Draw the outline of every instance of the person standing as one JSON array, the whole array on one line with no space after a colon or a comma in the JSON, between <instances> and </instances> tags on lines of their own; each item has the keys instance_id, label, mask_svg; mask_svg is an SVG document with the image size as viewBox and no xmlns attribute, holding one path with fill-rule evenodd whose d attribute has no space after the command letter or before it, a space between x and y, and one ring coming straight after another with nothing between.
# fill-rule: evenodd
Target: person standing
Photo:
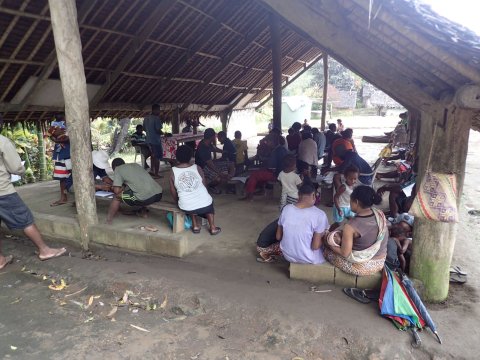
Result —
<instances>
[{"instance_id":1,"label":"person standing","mask_svg":"<svg viewBox=\"0 0 480 360\"><path fill-rule=\"evenodd\" d=\"M162 129L163 124L159 116L160 112L160 104L152 104L152 112L144 118L143 127L146 133L146 142L149 146L151 151L151 175L158 178L159 176L159 171L160 161L163 157L163 150L161 141Z\"/></svg>"},{"instance_id":2,"label":"person standing","mask_svg":"<svg viewBox=\"0 0 480 360\"><path fill-rule=\"evenodd\" d=\"M17 152L13 143L5 137L0 134L0 222L3 221L9 229L16 230L22 230L27 237L33 242L38 249L38 256L40 260L46 260L60 256L66 253L66 248L50 248L44 241L37 227L36 227L32 213L19 196L11 182L11 175L24 175L25 169ZM1 245L0 247L0 270L4 268L13 261L13 255L5 256L1 253ZM2 120L0 117L0 128Z\"/></svg>"},{"instance_id":3,"label":"person standing","mask_svg":"<svg viewBox=\"0 0 480 360\"><path fill-rule=\"evenodd\" d=\"M67 203L67 192L71 187L73 183L71 171L72 167L70 156L70 144L67 132L67 127L64 114L60 113L55 115L55 119L47 132L54 144L52 159L54 163L54 171L53 178L59 181L60 189L60 199L50 204L50 206L59 206Z\"/></svg>"},{"instance_id":4,"label":"person standing","mask_svg":"<svg viewBox=\"0 0 480 360\"><path fill-rule=\"evenodd\" d=\"M337 131L338 133L342 133L344 130L344 125L341 119L337 119Z\"/></svg>"}]
</instances>

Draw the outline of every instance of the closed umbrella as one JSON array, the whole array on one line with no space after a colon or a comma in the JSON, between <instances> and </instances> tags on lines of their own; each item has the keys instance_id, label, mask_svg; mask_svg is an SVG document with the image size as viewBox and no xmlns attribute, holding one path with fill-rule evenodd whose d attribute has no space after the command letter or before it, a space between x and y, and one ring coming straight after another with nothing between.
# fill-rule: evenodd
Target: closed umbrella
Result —
<instances>
[{"instance_id":1,"label":"closed umbrella","mask_svg":"<svg viewBox=\"0 0 480 360\"><path fill-rule=\"evenodd\" d=\"M439 335L435 324L428 311L422 301L420 297L414 287L412 282L405 274L401 273L402 282L408 294L412 301L415 305L419 312L421 316L425 321L427 327L429 327L436 337L439 343L442 344L442 341Z\"/></svg>"}]
</instances>

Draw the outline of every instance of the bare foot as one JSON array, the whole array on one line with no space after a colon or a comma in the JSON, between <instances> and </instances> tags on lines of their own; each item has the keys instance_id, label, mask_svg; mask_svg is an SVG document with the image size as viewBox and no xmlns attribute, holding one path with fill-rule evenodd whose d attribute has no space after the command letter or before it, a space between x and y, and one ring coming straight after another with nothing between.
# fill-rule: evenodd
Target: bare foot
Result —
<instances>
[{"instance_id":1,"label":"bare foot","mask_svg":"<svg viewBox=\"0 0 480 360\"><path fill-rule=\"evenodd\" d=\"M58 200L50 204L51 207L53 207L66 204L68 202L65 200Z\"/></svg>"},{"instance_id":2,"label":"bare foot","mask_svg":"<svg viewBox=\"0 0 480 360\"><path fill-rule=\"evenodd\" d=\"M6 257L2 256L0 256L0 270L4 269L5 267L13 261L13 257L14 256L10 255Z\"/></svg>"},{"instance_id":3,"label":"bare foot","mask_svg":"<svg viewBox=\"0 0 480 360\"><path fill-rule=\"evenodd\" d=\"M54 258L61 256L67 252L66 248L58 248L56 249L52 248L48 248L41 251L40 252L38 256L41 261L42 261Z\"/></svg>"}]
</instances>

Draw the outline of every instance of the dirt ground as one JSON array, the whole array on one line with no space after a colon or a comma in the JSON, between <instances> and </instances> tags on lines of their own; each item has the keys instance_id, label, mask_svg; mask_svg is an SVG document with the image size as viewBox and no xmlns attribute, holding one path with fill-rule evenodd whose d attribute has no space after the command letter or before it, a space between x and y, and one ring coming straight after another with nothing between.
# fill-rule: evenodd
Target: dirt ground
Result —
<instances>
[{"instance_id":1,"label":"dirt ground","mask_svg":"<svg viewBox=\"0 0 480 360\"><path fill-rule=\"evenodd\" d=\"M472 132L463 199L464 203L453 262L468 271L468 283L462 286L452 286L449 298L444 304L429 305L430 312L437 324L444 343L439 345L428 330L421 334L423 343L420 349L411 348L411 334L398 331L389 321L378 316L378 304L362 305L344 296L340 288L324 286L330 292L314 293L309 291L310 283L288 280L288 263L260 264L255 261L255 241L261 229L277 215L277 200L257 197L253 203L238 202L230 195L216 196L217 223L224 230L220 236L210 237L204 229L199 236L206 242L194 254L182 259L127 253L116 249L95 248L92 255L84 259L79 249L69 246L70 256L40 263L34 256L34 248L27 240L1 235L4 253L15 255L16 262L0 273L0 359L303 359L477 359L480 349L478 324L480 313L478 304L480 240L480 218L467 214L467 210L480 209L478 202L480 162L475 156L480 144L480 134ZM373 146L357 142L360 153L364 152L369 161L378 153L378 145ZM68 287L58 291L48 289L52 279L64 279ZM364 129L359 124L356 136L368 133L379 134L382 129Z\"/></svg>"}]
</instances>

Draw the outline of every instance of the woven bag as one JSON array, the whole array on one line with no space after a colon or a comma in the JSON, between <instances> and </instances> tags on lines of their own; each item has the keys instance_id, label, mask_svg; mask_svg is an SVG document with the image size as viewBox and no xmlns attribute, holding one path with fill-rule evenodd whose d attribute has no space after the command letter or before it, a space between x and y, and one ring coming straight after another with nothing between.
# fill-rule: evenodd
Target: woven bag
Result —
<instances>
[{"instance_id":1,"label":"woven bag","mask_svg":"<svg viewBox=\"0 0 480 360\"><path fill-rule=\"evenodd\" d=\"M456 177L455 174L447 174L434 172L427 170L424 178L420 185L417 189L417 193L409 212L416 218L422 218L440 222L458 222L457 197Z\"/></svg>"},{"instance_id":2,"label":"woven bag","mask_svg":"<svg viewBox=\"0 0 480 360\"><path fill-rule=\"evenodd\" d=\"M416 218L421 218L441 222L451 223L459 221L458 217L457 200L457 192L456 175L436 172L432 172L430 164L434 145L435 137L438 125L435 125L433 134L431 147L428 160L426 173L419 187L417 187L417 193L409 212Z\"/></svg>"}]
</instances>

